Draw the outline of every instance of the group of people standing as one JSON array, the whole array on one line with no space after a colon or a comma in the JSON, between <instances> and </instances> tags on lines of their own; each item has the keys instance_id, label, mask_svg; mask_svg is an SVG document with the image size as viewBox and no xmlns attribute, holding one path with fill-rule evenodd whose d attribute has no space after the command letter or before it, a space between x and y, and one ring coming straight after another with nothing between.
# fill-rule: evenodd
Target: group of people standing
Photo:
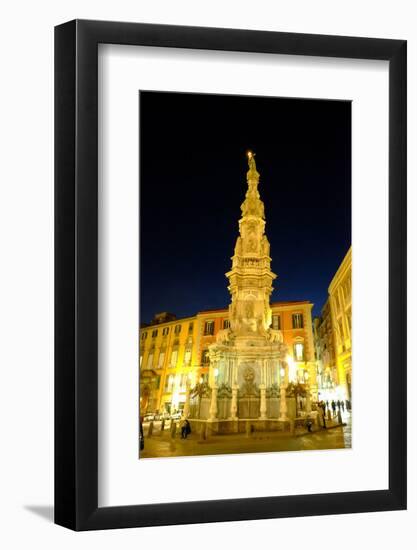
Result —
<instances>
[{"instance_id":1,"label":"group of people standing","mask_svg":"<svg viewBox=\"0 0 417 550\"><path fill-rule=\"evenodd\" d=\"M339 409L343 412L346 410L349 411L351 410L351 404L350 400L338 400L337 401L333 400L329 403L328 399L325 401L323 400L318 403L318 406L322 409L324 414L331 409L333 417L337 416Z\"/></svg>"},{"instance_id":2,"label":"group of people standing","mask_svg":"<svg viewBox=\"0 0 417 550\"><path fill-rule=\"evenodd\" d=\"M322 424L325 429L326 427L326 416L329 421L337 417L339 422L342 423L342 412L351 411L351 401L347 399L345 400L332 400L331 402L322 400L317 403L318 408L322 410Z\"/></svg>"}]
</instances>

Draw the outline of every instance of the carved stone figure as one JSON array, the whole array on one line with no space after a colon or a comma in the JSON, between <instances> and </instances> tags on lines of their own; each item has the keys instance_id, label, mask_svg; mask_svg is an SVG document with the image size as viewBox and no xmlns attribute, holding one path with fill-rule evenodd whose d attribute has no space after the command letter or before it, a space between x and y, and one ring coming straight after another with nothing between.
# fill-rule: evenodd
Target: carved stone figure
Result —
<instances>
[{"instance_id":1,"label":"carved stone figure","mask_svg":"<svg viewBox=\"0 0 417 550\"><path fill-rule=\"evenodd\" d=\"M268 334L268 338L269 342L273 343L277 342L282 343L283 341L283 336L281 332L281 331L273 329L269 329Z\"/></svg>"},{"instance_id":2,"label":"carved stone figure","mask_svg":"<svg viewBox=\"0 0 417 550\"><path fill-rule=\"evenodd\" d=\"M218 332L216 336L216 342L220 344L226 345L230 343L234 340L234 336L231 330L229 329L223 329L219 331Z\"/></svg>"},{"instance_id":3,"label":"carved stone figure","mask_svg":"<svg viewBox=\"0 0 417 550\"><path fill-rule=\"evenodd\" d=\"M246 318L250 319L253 318L254 314L254 305L252 300L247 300L245 306L245 314Z\"/></svg>"},{"instance_id":4,"label":"carved stone figure","mask_svg":"<svg viewBox=\"0 0 417 550\"><path fill-rule=\"evenodd\" d=\"M240 396L258 396L259 392L258 388L254 381L255 381L255 372L253 366L246 366L243 373L244 382L240 390Z\"/></svg>"},{"instance_id":5,"label":"carved stone figure","mask_svg":"<svg viewBox=\"0 0 417 550\"><path fill-rule=\"evenodd\" d=\"M262 255L267 256L269 256L270 250L270 245L268 240L266 236L265 235L262 237L261 246Z\"/></svg>"}]
</instances>

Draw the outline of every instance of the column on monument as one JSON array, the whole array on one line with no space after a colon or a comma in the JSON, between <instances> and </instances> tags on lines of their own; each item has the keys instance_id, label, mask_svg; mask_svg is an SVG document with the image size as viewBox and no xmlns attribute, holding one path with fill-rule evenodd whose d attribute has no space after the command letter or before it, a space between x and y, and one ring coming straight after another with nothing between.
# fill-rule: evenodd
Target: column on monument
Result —
<instances>
[{"instance_id":1,"label":"column on monument","mask_svg":"<svg viewBox=\"0 0 417 550\"><path fill-rule=\"evenodd\" d=\"M231 359L232 365L232 387L235 386L239 387L238 386L238 369L237 360L235 359Z\"/></svg>"},{"instance_id":2,"label":"column on monument","mask_svg":"<svg viewBox=\"0 0 417 550\"><path fill-rule=\"evenodd\" d=\"M217 417L217 386L214 385L211 389L211 397L209 413L209 419L210 421L214 421Z\"/></svg>"},{"instance_id":3,"label":"column on monument","mask_svg":"<svg viewBox=\"0 0 417 550\"><path fill-rule=\"evenodd\" d=\"M279 421L288 421L288 410L286 396L286 391L288 379L288 366L284 362L281 368L281 373L280 396L280 412Z\"/></svg>"},{"instance_id":4,"label":"column on monument","mask_svg":"<svg viewBox=\"0 0 417 550\"><path fill-rule=\"evenodd\" d=\"M281 385L280 392L280 414L279 419L280 421L284 421L288 420L288 415L287 417L288 409L286 399L286 389L285 385Z\"/></svg>"},{"instance_id":5,"label":"column on monument","mask_svg":"<svg viewBox=\"0 0 417 550\"><path fill-rule=\"evenodd\" d=\"M209 386L212 387L216 385L216 378L217 360L212 360L211 358L210 362L209 371Z\"/></svg>"},{"instance_id":6,"label":"column on monument","mask_svg":"<svg viewBox=\"0 0 417 550\"><path fill-rule=\"evenodd\" d=\"M231 419L233 420L237 420L237 415L238 407L237 403L238 387L235 383L232 386L232 391L231 412Z\"/></svg>"},{"instance_id":7,"label":"column on monument","mask_svg":"<svg viewBox=\"0 0 417 550\"><path fill-rule=\"evenodd\" d=\"M266 394L266 387L263 383L259 388L260 390L260 419L264 421L267 417L266 412L267 414Z\"/></svg>"}]
</instances>

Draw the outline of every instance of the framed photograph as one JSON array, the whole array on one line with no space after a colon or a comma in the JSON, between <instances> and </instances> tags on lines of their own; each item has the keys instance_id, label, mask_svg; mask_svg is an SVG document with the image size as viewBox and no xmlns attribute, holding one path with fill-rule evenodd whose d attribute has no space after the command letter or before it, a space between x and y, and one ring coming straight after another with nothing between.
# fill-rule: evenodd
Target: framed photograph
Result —
<instances>
[{"instance_id":1,"label":"framed photograph","mask_svg":"<svg viewBox=\"0 0 417 550\"><path fill-rule=\"evenodd\" d=\"M55 28L55 205L56 309L55 352L55 523L76 530L87 530L406 509L406 41L395 40L75 20Z\"/></svg>"}]
</instances>

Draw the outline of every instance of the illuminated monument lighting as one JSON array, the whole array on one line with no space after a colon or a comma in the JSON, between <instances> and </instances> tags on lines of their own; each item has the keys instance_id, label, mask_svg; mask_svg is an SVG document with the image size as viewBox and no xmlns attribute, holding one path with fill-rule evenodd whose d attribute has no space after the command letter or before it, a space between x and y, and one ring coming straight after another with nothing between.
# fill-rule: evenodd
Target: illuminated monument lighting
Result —
<instances>
[{"instance_id":1,"label":"illuminated monument lighting","mask_svg":"<svg viewBox=\"0 0 417 550\"><path fill-rule=\"evenodd\" d=\"M185 412L192 421L205 423L212 432L221 433L245 431L250 423L255 430L289 430L288 415L292 416L293 400L286 397L288 378L287 350L281 331L272 329L270 299L276 275L271 271L270 245L265 232L265 221L264 206L258 190L260 176L257 170L254 152L248 152L247 192L241 207L242 215L239 221L239 232L234 251L231 270L225 274L229 281L228 289L231 296L229 311L230 327L218 332L215 343L209 345L210 366L208 384L199 384L189 392Z\"/></svg>"}]
</instances>

